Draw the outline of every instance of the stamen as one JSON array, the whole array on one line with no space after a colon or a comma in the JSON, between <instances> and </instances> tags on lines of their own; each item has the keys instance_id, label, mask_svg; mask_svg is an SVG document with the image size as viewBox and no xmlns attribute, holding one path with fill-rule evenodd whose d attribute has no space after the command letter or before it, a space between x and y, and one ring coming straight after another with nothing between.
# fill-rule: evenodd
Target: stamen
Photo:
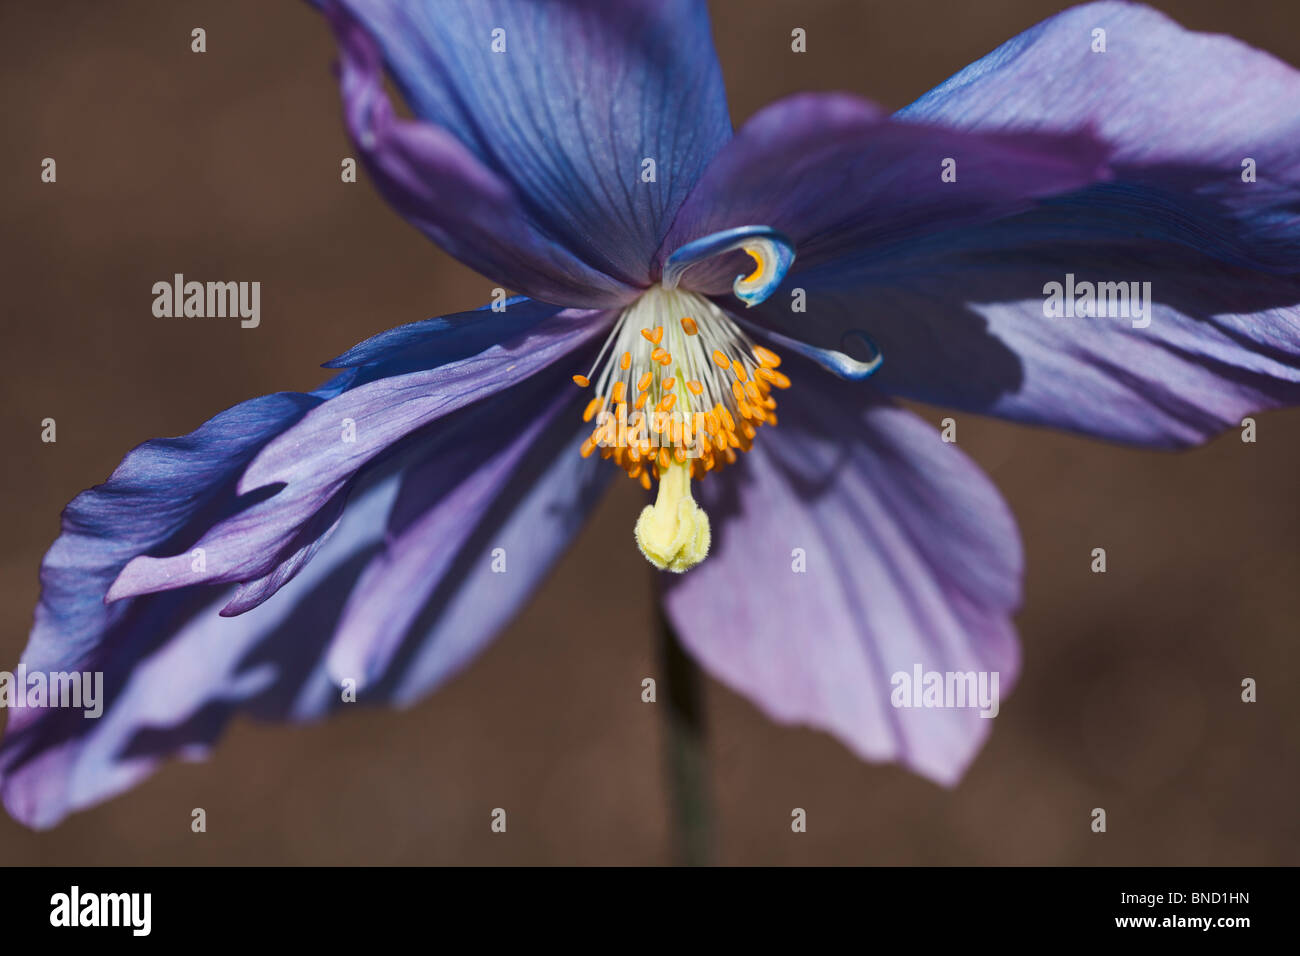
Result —
<instances>
[{"instance_id":1,"label":"stamen","mask_svg":"<svg viewBox=\"0 0 1300 956\"><path fill-rule=\"evenodd\" d=\"M588 458L596 448L647 490L660 482L657 503L644 511L637 525L637 540L649 561L666 570L683 571L702 560L708 549L708 520L689 495L689 482L736 462L738 454L751 448L760 427L775 423L773 389L790 385L787 377L773 370L781 361L773 351L756 345L738 322L704 296L655 286L647 291L620 316L590 375L573 377L595 389L583 413L584 422L598 416L593 432L582 444L581 454Z\"/></svg>"}]
</instances>

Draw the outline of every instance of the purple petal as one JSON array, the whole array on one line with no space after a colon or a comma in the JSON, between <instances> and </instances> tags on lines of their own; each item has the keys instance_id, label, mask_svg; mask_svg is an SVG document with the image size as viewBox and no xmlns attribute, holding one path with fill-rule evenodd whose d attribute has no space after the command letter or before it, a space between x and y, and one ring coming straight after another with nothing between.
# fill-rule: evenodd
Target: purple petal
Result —
<instances>
[{"instance_id":1,"label":"purple petal","mask_svg":"<svg viewBox=\"0 0 1300 956\"><path fill-rule=\"evenodd\" d=\"M867 244L789 280L806 292L806 313L794 314L780 292L751 318L818 348L837 348L847 333L863 331L885 355L876 384L894 394L1131 443L1174 448L1203 441L1258 410L1300 401L1300 112L1300 72L1230 38L1189 33L1159 13L1133 4L1098 3L1066 11L1019 36L897 114L898 120L980 134L1066 133L1086 125L1112 149L1113 180L1045 201L1039 207L993 223L969 224L926 241L895 244L886 253ZM1150 321L1121 313L1110 318L1049 318L1043 310L1051 282L1065 285L1071 276L1078 283L1150 283ZM1257 165L1258 182L1243 181L1242 161L1249 156ZM1094 29L1106 30L1107 52L1093 52Z\"/></svg>"},{"instance_id":2,"label":"purple petal","mask_svg":"<svg viewBox=\"0 0 1300 956\"><path fill-rule=\"evenodd\" d=\"M431 369L372 382L344 393L322 415L308 416L263 450L241 477L241 493L278 482L322 488L348 474L405 435L439 417L507 387L568 356L608 330L613 315L597 311L565 310L533 327L522 336L490 348L472 358ZM339 423L346 418L356 423L356 442L342 442L339 438Z\"/></svg>"},{"instance_id":3,"label":"purple petal","mask_svg":"<svg viewBox=\"0 0 1300 956\"><path fill-rule=\"evenodd\" d=\"M378 333L325 364L326 368L349 368L376 365L411 367L418 364L425 368L432 368L470 357L494 345L514 338L560 311L558 307L520 297L513 297L503 301L498 309L488 305L467 311L406 324Z\"/></svg>"},{"instance_id":4,"label":"purple petal","mask_svg":"<svg viewBox=\"0 0 1300 956\"><path fill-rule=\"evenodd\" d=\"M434 589L406 595L388 609L403 621L402 644L360 698L361 702L410 704L463 664L487 642L529 596L581 524L612 472L576 452L586 430L579 413L581 394L556 369L451 417L441 435L407 457L391 457L363 473L335 530L319 543L316 555L272 600L231 619L217 612L232 597L230 588L189 587L115 603L89 657L72 657L76 647L52 630L24 658L30 667L53 671L81 668L104 670L105 711L99 719L84 719L79 710L14 710L0 753L0 792L10 813L31 827L48 828L67 815L135 785L168 756L205 757L232 718L241 713L268 720L299 721L321 718L341 708L341 695L325 667L331 641L343 647L352 643L342 611L360 592L363 570L392 544L387 540L395 517L420 525L425 510L457 514L455 526L441 528L457 541ZM498 463L503 450L520 467L477 499L473 512L461 509L460 487L477 486L478 474L439 474L442 483L427 484L433 457L476 442L484 461ZM542 394L551 396L540 428L525 428L532 440L521 450L517 435L499 424L536 410ZM496 548L504 548L509 574L493 573Z\"/></svg>"},{"instance_id":5,"label":"purple petal","mask_svg":"<svg viewBox=\"0 0 1300 956\"><path fill-rule=\"evenodd\" d=\"M608 484L614 469L578 454L590 428L580 417L584 396L569 383L550 381L550 395L507 393L483 406L482 414L465 416L455 435L404 476L402 490L390 513L384 547L369 560L343 611L327 656L327 669L336 681L351 678L369 694L401 704L415 702L454 674L482 649L535 589ZM520 420L520 432L504 434L489 423Z\"/></svg>"},{"instance_id":6,"label":"purple petal","mask_svg":"<svg viewBox=\"0 0 1300 956\"><path fill-rule=\"evenodd\" d=\"M173 540L193 540L201 527L235 508L233 486L238 474L261 446L324 398L284 393L256 399L227 410L184 438L151 440L128 454L108 482L78 496L64 512L63 532L44 559L41 572L42 592L31 637L21 660L31 672L103 671L105 696L118 697L127 685L150 687L155 660L168 659L167 640L201 609L209 611L205 634L214 627L223 597L209 588L106 605L103 596L129 558ZM145 771L124 749L125 741L110 708L99 720L83 719L80 711L13 709L0 748L0 790L11 813L33 827L51 826L70 809L128 786ZM193 631L192 657L175 657L171 675L179 681L205 672L218 679L223 673L211 664L229 651L238 662L243 650L201 639L200 629ZM164 679L156 696L145 695L132 727L142 732L166 711L171 698ZM78 768L76 753L84 736L97 736L109 749L90 759L94 766ZM272 620L289 607L283 603L260 620ZM135 674L136 665L148 659L143 678ZM80 802L77 792L97 794Z\"/></svg>"},{"instance_id":7,"label":"purple petal","mask_svg":"<svg viewBox=\"0 0 1300 956\"><path fill-rule=\"evenodd\" d=\"M703 0L593 0L540 4L525 0L450 0L436 4L343 0L335 6L336 20L347 25L344 8L378 39L388 65L421 124L419 137L438 142L438 151L451 156L449 140L463 147L455 165L477 164L473 176L444 169L435 170L450 200L463 188L457 177L472 181L487 174L510 186L535 228L596 269L636 286L647 283L649 262L677 210L706 165L731 133L724 89ZM568 304L611 304L603 300L553 299L534 289L536 297ZM358 43L348 27L342 34L345 44ZM651 180L645 159L655 163ZM411 205L394 201L405 213Z\"/></svg>"},{"instance_id":8,"label":"purple petal","mask_svg":"<svg viewBox=\"0 0 1300 956\"><path fill-rule=\"evenodd\" d=\"M893 121L873 104L845 94L802 94L782 100L757 113L715 159L682 209L660 251L663 258L688 241L735 226L761 222L793 238L798 252L792 275L824 262L871 248L883 256L890 245L1030 209L1035 198L1071 191L1105 176L1105 150L1083 132L1069 135L1020 133L1013 135L970 133ZM694 269L689 281L693 289L716 294L726 292L736 272L730 261L702 279ZM956 181L945 181L943 163L955 160Z\"/></svg>"},{"instance_id":9,"label":"purple petal","mask_svg":"<svg viewBox=\"0 0 1300 956\"><path fill-rule=\"evenodd\" d=\"M95 634L99 642L92 655L78 657L63 632L39 624L24 659L30 669L47 671L96 670L104 672L104 714L97 719L85 719L80 710L13 710L0 753L0 791L9 814L37 830L55 825L69 813L94 804L131 787L151 773L163 757L179 755L192 759L204 756L238 710L273 719L306 719L324 714L339 703L339 695L325 675L319 659L349 582L355 579L361 562L382 536L384 516L397 488L397 476L391 473L362 490L316 559L286 588L282 597L235 619L217 614L230 591L194 587L113 604L113 619Z\"/></svg>"},{"instance_id":10,"label":"purple petal","mask_svg":"<svg viewBox=\"0 0 1300 956\"><path fill-rule=\"evenodd\" d=\"M520 474L531 484L561 448L571 451L572 440L582 420L577 402L583 394L545 375L544 388L517 388L465 412L453 432L438 437L421 462L406 472L401 493L391 513L384 547L368 562L344 610L326 664L337 683L349 678L364 688L385 672L436 586L444 584L468 540L500 498L505 487ZM547 461L525 465L525 457L540 455ZM509 571L510 552L502 552L503 570ZM477 636L484 640L491 634L480 630Z\"/></svg>"},{"instance_id":11,"label":"purple petal","mask_svg":"<svg viewBox=\"0 0 1300 956\"><path fill-rule=\"evenodd\" d=\"M532 594L581 526L615 473L608 463L581 458L578 450L591 429L579 426L568 443L510 482L433 591L433 596L413 627L423 636L410 652L400 654L383 682L373 691L401 707L415 702L453 675L501 629ZM507 573L497 573L494 569L497 548L506 558ZM542 448L552 439L543 436ZM582 419L575 413L574 425Z\"/></svg>"},{"instance_id":12,"label":"purple petal","mask_svg":"<svg viewBox=\"0 0 1300 956\"><path fill-rule=\"evenodd\" d=\"M1294 272L1300 253L1300 71L1233 38L1189 32L1160 12L1135 4L1103 2L1072 8L1021 34L962 71L897 114L903 120L983 132L1015 130L1064 131L1087 126L1113 148L1114 183L1092 192L1087 200L1095 217L1104 212L1110 235L1159 234L1237 263L1280 272ZM1094 52L1094 30L1105 30L1106 52ZM1243 163L1254 161L1255 181L1243 181Z\"/></svg>"},{"instance_id":13,"label":"purple petal","mask_svg":"<svg viewBox=\"0 0 1300 956\"><path fill-rule=\"evenodd\" d=\"M807 312L793 315L785 305L762 306L747 313L753 319L816 346L835 348L848 331L862 328L884 355L874 383L889 394L1148 447L1179 447L1198 443L1239 424L1249 412L1300 402L1300 278L1276 276L1221 263L1180 246L1147 242L1105 245L1070 241L1048 242L1050 211L971 232L948 254L894 261L890 274L854 280L830 270L803 276ZM1115 282L1149 300L1145 317L1120 312L1115 317L1046 317L1048 283L1067 284L1071 275L1075 284Z\"/></svg>"},{"instance_id":14,"label":"purple petal","mask_svg":"<svg viewBox=\"0 0 1300 956\"><path fill-rule=\"evenodd\" d=\"M382 86L382 69L375 41L348 15L338 10L330 16L338 35L342 60L340 78L345 117L351 135L380 192L408 220L456 258L497 282L541 300L567 305L604 306L621 304L636 296L632 287L585 263L540 230L509 182L474 156L454 135L439 127L397 118Z\"/></svg>"},{"instance_id":15,"label":"purple petal","mask_svg":"<svg viewBox=\"0 0 1300 956\"><path fill-rule=\"evenodd\" d=\"M376 457L393 449L399 441L455 411L502 390L566 357L606 329L606 313L566 310L530 328L523 336L490 348L476 356L432 369L387 377L355 387L322 406L320 416L307 415L264 447L239 478L237 490L242 496L272 485L286 486L209 529L195 545L169 557L138 556L127 565L107 593L110 600L203 583L252 581L271 574L287 561L300 563L300 551L329 528L356 475ZM229 611L243 610L255 595L264 599L274 592L260 584L255 592L241 596ZM203 564L196 567L193 554L202 548ZM282 572L269 583L284 579ZM497 427L515 427L504 421Z\"/></svg>"},{"instance_id":16,"label":"purple petal","mask_svg":"<svg viewBox=\"0 0 1300 956\"><path fill-rule=\"evenodd\" d=\"M459 444L509 443L523 419L561 392L574 404L582 397L570 384L559 341L578 346L602 331L601 314L562 312L548 327L531 303L517 303L506 317L480 313L471 328L464 316L408 327L351 352L352 366L313 393L268 395L223 412L187 437L150 441L129 453L107 483L82 494L64 512L64 531L42 563L42 600L23 662L31 672L101 671L104 676L105 716L88 720L75 710L17 708L11 713L0 749L0 793L11 813L33 827L51 826L68 813L130 786L169 754L202 755L236 711L287 721L320 716L339 702L322 661L350 588L385 535L386 516L435 505L439 497L423 487L417 503L404 488L402 470L443 449L436 437ZM424 439L366 455L355 470L318 497L288 495L276 506L276 487L241 494L236 485L252 461L312 409L364 389L384 396L386 376L410 381L412 366L489 343L522 327L526 333L503 346L490 345L476 358L451 361L449 378L478 398L511 384L509 409L490 398L420 433ZM444 576L445 587L471 589L482 562L469 558L483 533L512 544L514 573L473 628L463 610L454 615L457 636L443 642L482 645L536 582L579 524L600 485L568 462L549 467L534 456L577 441L582 419L575 409L538 437L515 479L486 510ZM412 645L402 653L423 669L387 678L371 699L408 701L430 682L427 662L447 652L424 649L418 639L441 634L446 595L434 595L412 629ZM175 589L104 601L114 581L145 586L161 566L161 586ZM196 542L216 543L206 572L194 573L189 553ZM430 421L466 404L455 395L430 413ZM496 385L477 388L463 373L476 368ZM513 361L513 350L529 342L538 349ZM291 517L277 510L287 501L301 509ZM239 580L239 590L209 584ZM594 348L572 356L586 363ZM180 552L178 559L141 557Z\"/></svg>"},{"instance_id":17,"label":"purple petal","mask_svg":"<svg viewBox=\"0 0 1300 956\"><path fill-rule=\"evenodd\" d=\"M130 558L184 536L195 522L218 517L230 508L230 486L261 447L325 398L320 394L279 393L248 401L219 414L191 434L180 438L150 440L128 453L107 482L81 494L64 510L62 532L44 559L41 572L42 592L31 640L23 658L32 667L45 669L49 662L88 659L95 651L104 631L120 617L125 608L106 607L103 598L111 583Z\"/></svg>"},{"instance_id":18,"label":"purple petal","mask_svg":"<svg viewBox=\"0 0 1300 956\"><path fill-rule=\"evenodd\" d=\"M762 434L737 466L701 482L697 496L714 521L713 550L705 563L669 583L666 605L685 645L709 672L780 722L807 724L832 733L865 760L898 762L944 785L957 781L992 726L975 708L900 708L890 704L896 672L998 672L999 694L1009 693L1018 672L1019 652L1010 616L1021 600L1022 553L1013 519L994 487L963 453L914 415L881 400L870 387L837 381L801 361L793 388L782 395L780 426Z\"/></svg>"}]
</instances>

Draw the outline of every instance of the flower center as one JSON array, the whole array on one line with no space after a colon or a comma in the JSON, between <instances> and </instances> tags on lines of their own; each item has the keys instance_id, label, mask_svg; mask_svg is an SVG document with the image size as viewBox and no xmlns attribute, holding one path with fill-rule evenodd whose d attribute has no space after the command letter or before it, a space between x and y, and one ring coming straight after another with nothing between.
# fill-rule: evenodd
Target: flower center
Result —
<instances>
[{"instance_id":1,"label":"flower center","mask_svg":"<svg viewBox=\"0 0 1300 956\"><path fill-rule=\"evenodd\" d=\"M621 314L589 376L574 375L575 382L584 388L593 385L595 393L582 416L596 425L580 451L587 458L598 449L647 490L658 480L657 501L641 513L635 538L648 560L658 568L682 572L705 558L711 538L707 517L690 496L690 481L736 462L738 452L749 450L759 427L777 424L772 390L790 387L789 377L777 370L782 361L775 353L754 343L733 319L706 297L688 291L652 286Z\"/></svg>"}]
</instances>

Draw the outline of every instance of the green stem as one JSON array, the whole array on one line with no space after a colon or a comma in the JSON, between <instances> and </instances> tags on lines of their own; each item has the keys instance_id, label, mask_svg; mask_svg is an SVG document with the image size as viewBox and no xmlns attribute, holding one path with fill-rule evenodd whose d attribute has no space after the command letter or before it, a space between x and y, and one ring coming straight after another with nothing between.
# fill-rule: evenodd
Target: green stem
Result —
<instances>
[{"instance_id":1,"label":"green stem","mask_svg":"<svg viewBox=\"0 0 1300 956\"><path fill-rule=\"evenodd\" d=\"M672 800L675 853L678 862L691 866L712 865L714 861L713 811L709 792L705 736L702 674L683 648L671 624L661 608L659 612L660 656L663 678L661 699L666 707L667 721L666 747L669 777L668 784Z\"/></svg>"}]
</instances>

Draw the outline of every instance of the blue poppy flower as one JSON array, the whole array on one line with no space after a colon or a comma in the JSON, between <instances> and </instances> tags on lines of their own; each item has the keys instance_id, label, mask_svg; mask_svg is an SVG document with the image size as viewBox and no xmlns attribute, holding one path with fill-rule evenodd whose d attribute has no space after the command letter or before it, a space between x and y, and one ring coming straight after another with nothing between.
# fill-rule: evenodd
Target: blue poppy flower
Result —
<instances>
[{"instance_id":1,"label":"blue poppy flower","mask_svg":"<svg viewBox=\"0 0 1300 956\"><path fill-rule=\"evenodd\" d=\"M340 685L359 687L362 700L404 705L423 697L470 661L539 584L614 474L657 488L627 537L665 574L665 606L686 647L709 672L778 719L826 729L868 761L895 761L946 785L958 780L990 728L973 709L892 707L891 676L900 671L995 672L1009 691L1020 663L1012 617L1021 600L1022 554L1012 516L992 485L961 451L892 399L899 397L1145 446L1187 447L1300 394L1300 77L1293 68L1229 38L1191 33L1146 7L1105 1L1069 10L1015 38L894 115L850 94L797 95L770 105L733 133L704 3L694 0L332 0L321 5L338 38L344 121L373 182L396 210L446 251L520 296L491 308L408 324L365 341L327 365L339 373L315 392L270 394L226 410L184 438L152 440L129 453L108 481L74 499L42 568L42 596L23 663L30 672L103 671L106 702L99 720L53 708L13 710L0 753L0 789L10 814L38 828L132 786L167 756L205 754L233 714L299 722L340 708ZM383 87L393 79L415 118L398 117Z\"/></svg>"}]
</instances>

